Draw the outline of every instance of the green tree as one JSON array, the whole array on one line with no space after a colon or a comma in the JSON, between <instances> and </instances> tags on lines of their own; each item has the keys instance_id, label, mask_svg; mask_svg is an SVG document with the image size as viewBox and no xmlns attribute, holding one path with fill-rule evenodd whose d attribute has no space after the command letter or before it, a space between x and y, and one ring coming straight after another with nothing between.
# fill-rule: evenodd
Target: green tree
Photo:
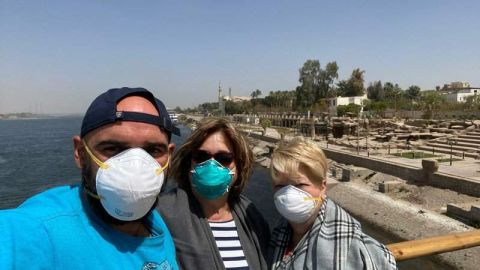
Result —
<instances>
[{"instance_id":1,"label":"green tree","mask_svg":"<svg viewBox=\"0 0 480 270\"><path fill-rule=\"evenodd\" d=\"M331 62L327 64L325 70L322 69L319 60L307 60L304 64L302 68L299 69L299 82L302 84L296 88L296 104L299 109L303 111L308 109L320 99L328 96L332 91L334 86L334 82L338 77L338 66L336 62Z\"/></svg>"},{"instance_id":2,"label":"green tree","mask_svg":"<svg viewBox=\"0 0 480 270\"><path fill-rule=\"evenodd\" d=\"M225 101L225 113L228 114L240 114L244 112L244 108L242 107L242 103L236 103L230 100L226 100L228 101Z\"/></svg>"},{"instance_id":3,"label":"green tree","mask_svg":"<svg viewBox=\"0 0 480 270\"><path fill-rule=\"evenodd\" d=\"M390 82L386 82L383 87L384 91L385 99L388 100L392 100L397 99L402 95L403 91L399 85L398 84L392 85L394 84Z\"/></svg>"},{"instance_id":4,"label":"green tree","mask_svg":"<svg viewBox=\"0 0 480 270\"><path fill-rule=\"evenodd\" d=\"M182 113L182 109L178 106L176 106L174 110L176 113Z\"/></svg>"},{"instance_id":5,"label":"green tree","mask_svg":"<svg viewBox=\"0 0 480 270\"><path fill-rule=\"evenodd\" d=\"M311 106L315 101L319 91L320 74L321 74L320 62L317 60L307 60L304 64L299 70L299 81L301 85L297 87L296 92L297 102L297 106L305 110Z\"/></svg>"},{"instance_id":6,"label":"green tree","mask_svg":"<svg viewBox=\"0 0 480 270\"><path fill-rule=\"evenodd\" d=\"M405 98L409 100L410 106L410 110L414 110L415 105L418 104L419 98L421 93L421 88L415 85L412 85L404 92Z\"/></svg>"},{"instance_id":7,"label":"green tree","mask_svg":"<svg viewBox=\"0 0 480 270\"><path fill-rule=\"evenodd\" d=\"M337 88L336 92L337 96L347 96L348 93L350 93L350 88L351 88L348 81L346 80L342 80L337 83Z\"/></svg>"},{"instance_id":8,"label":"green tree","mask_svg":"<svg viewBox=\"0 0 480 270\"><path fill-rule=\"evenodd\" d=\"M480 95L475 95L471 96L468 96L465 103L464 102L464 106L466 110L480 110Z\"/></svg>"},{"instance_id":9,"label":"green tree","mask_svg":"<svg viewBox=\"0 0 480 270\"><path fill-rule=\"evenodd\" d=\"M420 96L421 88L419 86L413 85L409 87L405 92L406 97L411 100L417 100Z\"/></svg>"},{"instance_id":10,"label":"green tree","mask_svg":"<svg viewBox=\"0 0 480 270\"><path fill-rule=\"evenodd\" d=\"M312 105L311 110L313 112L319 113L322 112L326 112L328 108L328 104L326 99L321 99L316 102L316 103Z\"/></svg>"},{"instance_id":11,"label":"green tree","mask_svg":"<svg viewBox=\"0 0 480 270\"><path fill-rule=\"evenodd\" d=\"M300 86L296 86L296 106L298 111L305 112L311 105L314 98L313 92L311 92Z\"/></svg>"},{"instance_id":12,"label":"green tree","mask_svg":"<svg viewBox=\"0 0 480 270\"><path fill-rule=\"evenodd\" d=\"M383 87L384 89L385 101L387 102L388 106L394 109L396 114L398 108L403 106L405 102L404 97L403 90L398 84L394 84L390 82L386 82Z\"/></svg>"},{"instance_id":13,"label":"green tree","mask_svg":"<svg viewBox=\"0 0 480 270\"><path fill-rule=\"evenodd\" d=\"M365 103L364 106L365 111L369 111L371 115L377 115L383 117L384 115L385 110L388 108L388 104L384 101L376 101L372 100Z\"/></svg>"},{"instance_id":14,"label":"green tree","mask_svg":"<svg viewBox=\"0 0 480 270\"><path fill-rule=\"evenodd\" d=\"M263 130L263 135L267 134L266 133L267 128L271 126L271 120L267 118L261 118L259 122L259 123Z\"/></svg>"},{"instance_id":15,"label":"green tree","mask_svg":"<svg viewBox=\"0 0 480 270\"><path fill-rule=\"evenodd\" d=\"M265 97L262 101L264 106L269 107L271 111L285 112L286 111L292 111L292 105L294 104L295 96L295 91L270 91L269 95Z\"/></svg>"},{"instance_id":16,"label":"green tree","mask_svg":"<svg viewBox=\"0 0 480 270\"><path fill-rule=\"evenodd\" d=\"M384 100L385 98L385 91L381 81L376 81L372 83L369 83L369 85L367 88L367 94L368 98L373 100L380 101Z\"/></svg>"},{"instance_id":17,"label":"green tree","mask_svg":"<svg viewBox=\"0 0 480 270\"><path fill-rule=\"evenodd\" d=\"M257 102L258 97L263 93L258 89L257 89L251 93L251 99L252 97L251 101L254 113L256 112Z\"/></svg>"},{"instance_id":18,"label":"green tree","mask_svg":"<svg viewBox=\"0 0 480 270\"><path fill-rule=\"evenodd\" d=\"M344 105L340 105L336 107L337 109L337 115L340 116L344 116L348 114L348 113L351 114L356 117L358 116L362 108L362 106L361 105L350 103L352 104Z\"/></svg>"},{"instance_id":19,"label":"green tree","mask_svg":"<svg viewBox=\"0 0 480 270\"><path fill-rule=\"evenodd\" d=\"M242 110L243 113L247 113L248 114L253 112L253 108L252 105L250 101L244 101L240 102Z\"/></svg>"},{"instance_id":20,"label":"green tree","mask_svg":"<svg viewBox=\"0 0 480 270\"><path fill-rule=\"evenodd\" d=\"M352 87L353 95L351 96L361 96L363 95L365 91L364 84L364 75L365 71L361 70L358 67L356 70L355 68L352 72L351 78L349 79Z\"/></svg>"},{"instance_id":21,"label":"green tree","mask_svg":"<svg viewBox=\"0 0 480 270\"><path fill-rule=\"evenodd\" d=\"M353 70L351 76L348 80L344 80L340 81L337 85L337 94L340 96L348 96L346 97L355 96L360 96L364 95L365 90L364 87L364 75L365 71L361 70L358 68Z\"/></svg>"},{"instance_id":22,"label":"green tree","mask_svg":"<svg viewBox=\"0 0 480 270\"><path fill-rule=\"evenodd\" d=\"M287 111L293 111L293 106L295 102L296 94L295 96L295 91L283 91L282 93L281 100L282 108L286 110Z\"/></svg>"},{"instance_id":23,"label":"green tree","mask_svg":"<svg viewBox=\"0 0 480 270\"><path fill-rule=\"evenodd\" d=\"M262 96L262 94L261 90L257 89L251 93L252 100L253 99L257 99L261 94Z\"/></svg>"},{"instance_id":24,"label":"green tree","mask_svg":"<svg viewBox=\"0 0 480 270\"><path fill-rule=\"evenodd\" d=\"M425 118L430 118L435 117L436 113L439 109L441 105L444 101L443 97L437 92L435 91L428 91L430 92L423 93L420 100L422 108L425 112Z\"/></svg>"},{"instance_id":25,"label":"green tree","mask_svg":"<svg viewBox=\"0 0 480 270\"><path fill-rule=\"evenodd\" d=\"M335 87L334 81L339 78L338 77L338 71L339 67L335 61L333 62L328 62L326 66L325 71L322 71L322 86L320 98L332 97L335 96L331 93L334 93Z\"/></svg>"},{"instance_id":26,"label":"green tree","mask_svg":"<svg viewBox=\"0 0 480 270\"><path fill-rule=\"evenodd\" d=\"M206 113L210 113L214 114L218 113L218 102L205 102L207 103L203 103L198 106L198 110L201 112Z\"/></svg>"}]
</instances>

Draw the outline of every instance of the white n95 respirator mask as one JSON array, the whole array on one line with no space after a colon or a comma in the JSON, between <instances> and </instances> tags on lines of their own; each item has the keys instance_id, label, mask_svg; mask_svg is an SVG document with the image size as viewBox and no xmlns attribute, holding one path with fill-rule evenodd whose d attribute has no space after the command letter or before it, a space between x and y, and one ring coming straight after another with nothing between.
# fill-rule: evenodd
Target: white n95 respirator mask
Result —
<instances>
[{"instance_id":1,"label":"white n95 respirator mask","mask_svg":"<svg viewBox=\"0 0 480 270\"><path fill-rule=\"evenodd\" d=\"M274 203L279 213L285 218L289 221L296 223L301 223L307 221L313 214L315 209L318 204L317 202L322 201L322 198L318 197L313 197L311 194L292 185L288 185L278 190L274 195Z\"/></svg>"},{"instance_id":2,"label":"white n95 respirator mask","mask_svg":"<svg viewBox=\"0 0 480 270\"><path fill-rule=\"evenodd\" d=\"M164 171L168 165L168 161L163 167L150 155L144 150L140 148L130 148L108 159L104 162L96 158L84 142L86 151L92 159L99 167L96 176L96 185L97 197L108 214L119 220L126 221L136 220L145 216L154 204L164 182Z\"/></svg>"}]
</instances>

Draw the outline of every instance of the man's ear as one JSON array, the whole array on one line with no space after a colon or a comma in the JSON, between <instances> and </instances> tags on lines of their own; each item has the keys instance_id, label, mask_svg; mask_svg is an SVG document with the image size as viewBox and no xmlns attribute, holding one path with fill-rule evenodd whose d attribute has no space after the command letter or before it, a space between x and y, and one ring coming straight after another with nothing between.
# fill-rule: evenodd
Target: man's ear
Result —
<instances>
[{"instance_id":1,"label":"man's ear","mask_svg":"<svg viewBox=\"0 0 480 270\"><path fill-rule=\"evenodd\" d=\"M76 163L77 168L82 169L83 165L83 159L82 161L84 154L83 156L84 147L81 137L77 135L73 137L74 155L75 165Z\"/></svg>"},{"instance_id":2,"label":"man's ear","mask_svg":"<svg viewBox=\"0 0 480 270\"><path fill-rule=\"evenodd\" d=\"M168 146L168 148L169 156L172 157L174 151L176 146L175 145L174 143L170 143Z\"/></svg>"}]
</instances>

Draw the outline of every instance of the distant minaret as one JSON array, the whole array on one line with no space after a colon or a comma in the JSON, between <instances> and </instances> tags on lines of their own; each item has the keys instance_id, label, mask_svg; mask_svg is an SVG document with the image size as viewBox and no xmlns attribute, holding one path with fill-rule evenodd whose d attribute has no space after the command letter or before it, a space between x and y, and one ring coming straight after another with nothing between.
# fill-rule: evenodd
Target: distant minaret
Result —
<instances>
[{"instance_id":1,"label":"distant minaret","mask_svg":"<svg viewBox=\"0 0 480 270\"><path fill-rule=\"evenodd\" d=\"M225 114L225 105L224 100L222 95L221 82L222 81L219 81L218 94L218 101L220 114L223 115Z\"/></svg>"},{"instance_id":2,"label":"distant minaret","mask_svg":"<svg viewBox=\"0 0 480 270\"><path fill-rule=\"evenodd\" d=\"M229 89L229 99L232 100L232 90L230 86Z\"/></svg>"},{"instance_id":3,"label":"distant minaret","mask_svg":"<svg viewBox=\"0 0 480 270\"><path fill-rule=\"evenodd\" d=\"M218 90L218 100L220 103L221 95L221 91L222 93L221 86L221 81L219 81Z\"/></svg>"}]
</instances>

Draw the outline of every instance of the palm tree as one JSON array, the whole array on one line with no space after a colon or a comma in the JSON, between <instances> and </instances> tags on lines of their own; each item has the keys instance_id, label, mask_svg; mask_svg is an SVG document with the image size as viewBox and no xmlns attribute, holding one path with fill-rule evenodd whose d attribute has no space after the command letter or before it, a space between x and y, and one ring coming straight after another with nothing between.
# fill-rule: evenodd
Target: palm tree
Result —
<instances>
[{"instance_id":1,"label":"palm tree","mask_svg":"<svg viewBox=\"0 0 480 270\"><path fill-rule=\"evenodd\" d=\"M251 93L252 101L252 103L254 111L255 112L256 103L256 99L261 95L262 95L262 92L258 89L257 89Z\"/></svg>"}]
</instances>

